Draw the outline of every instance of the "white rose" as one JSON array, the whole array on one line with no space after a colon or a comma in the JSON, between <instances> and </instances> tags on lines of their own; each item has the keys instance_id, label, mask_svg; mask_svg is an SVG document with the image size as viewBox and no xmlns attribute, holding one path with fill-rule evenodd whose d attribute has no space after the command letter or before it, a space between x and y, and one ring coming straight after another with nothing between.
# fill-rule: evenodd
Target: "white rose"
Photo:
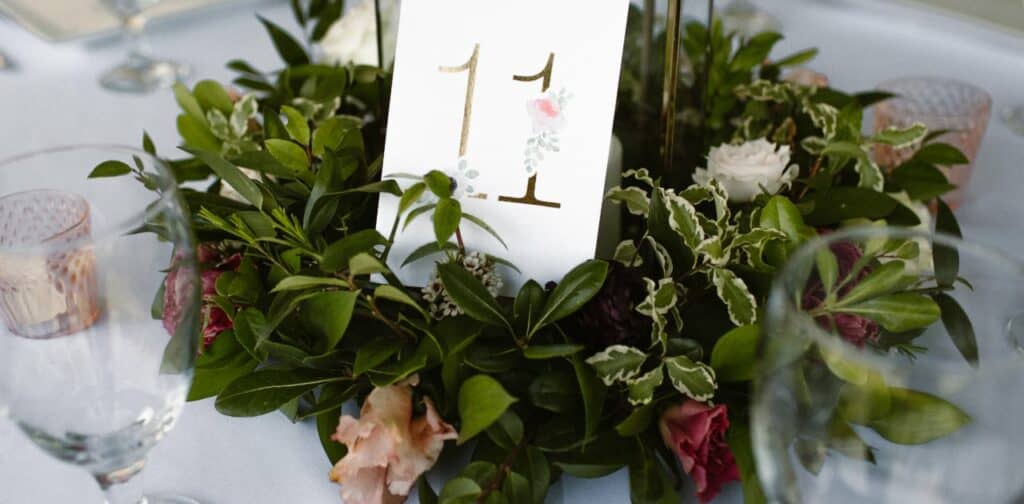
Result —
<instances>
[{"instance_id":1,"label":"white rose","mask_svg":"<svg viewBox=\"0 0 1024 504\"><path fill-rule=\"evenodd\" d=\"M697 183L705 186L713 179L718 181L725 189L731 201L738 202L750 202L763 191L774 193L792 182L798 174L799 168L795 165L790 165L790 148L786 146L779 146L762 138L739 145L724 144L711 149L708 159L708 169L696 169L694 178Z\"/></svg>"},{"instance_id":2,"label":"white rose","mask_svg":"<svg viewBox=\"0 0 1024 504\"><path fill-rule=\"evenodd\" d=\"M320 42L321 58L326 63L343 65L352 64L377 66L378 60L376 38L376 25L374 0L363 0L361 3L351 8L337 21L330 27ZM381 21L384 34L384 65L388 67L393 59L397 32L398 5L396 0L381 0Z\"/></svg>"}]
</instances>

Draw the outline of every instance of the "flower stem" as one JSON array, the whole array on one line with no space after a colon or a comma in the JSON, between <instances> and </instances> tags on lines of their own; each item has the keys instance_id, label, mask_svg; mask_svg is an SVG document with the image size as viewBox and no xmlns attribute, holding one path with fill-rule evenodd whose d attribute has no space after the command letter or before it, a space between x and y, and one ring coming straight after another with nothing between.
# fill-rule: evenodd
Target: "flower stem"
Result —
<instances>
[{"instance_id":1,"label":"flower stem","mask_svg":"<svg viewBox=\"0 0 1024 504\"><path fill-rule=\"evenodd\" d=\"M466 251L464 241L462 236L460 227L457 227L455 231L455 235L458 243L459 249L461 255L465 255Z\"/></svg>"}]
</instances>

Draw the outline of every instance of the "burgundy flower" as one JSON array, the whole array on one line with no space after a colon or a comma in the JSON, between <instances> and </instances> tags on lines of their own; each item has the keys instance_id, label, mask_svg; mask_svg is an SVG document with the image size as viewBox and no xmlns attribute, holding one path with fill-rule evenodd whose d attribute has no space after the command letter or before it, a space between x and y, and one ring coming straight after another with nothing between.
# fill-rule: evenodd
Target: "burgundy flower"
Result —
<instances>
[{"instance_id":1,"label":"burgundy flower","mask_svg":"<svg viewBox=\"0 0 1024 504\"><path fill-rule=\"evenodd\" d=\"M200 276L202 303L201 309L202 321L202 331L204 347L210 346L218 335L233 328L233 323L227 314L212 299L216 294L216 282L224 272L238 270L242 260L241 254L223 255L214 245L204 244L198 248L197 257L202 267L207 268ZM180 275L177 263L181 258L177 255L171 270L166 277L164 303L163 326L173 336L181 320L184 304L188 299L189 290L193 287L187 280L187 276Z\"/></svg>"},{"instance_id":2,"label":"burgundy flower","mask_svg":"<svg viewBox=\"0 0 1024 504\"><path fill-rule=\"evenodd\" d=\"M688 398L683 404L670 408L663 413L659 426L662 437L667 446L676 453L684 470L693 480L696 486L697 496L701 503L709 502L718 494L725 483L739 480L740 476L734 457L725 441L725 433L729 426L726 405L710 406Z\"/></svg>"},{"instance_id":3,"label":"burgundy flower","mask_svg":"<svg viewBox=\"0 0 1024 504\"><path fill-rule=\"evenodd\" d=\"M585 334L589 333L593 339L589 341L602 348L616 344L625 343L649 336L651 332L651 319L637 312L634 308L645 299L647 293L642 274L638 269L627 267L617 262L612 262L605 282L598 294L580 310L578 320Z\"/></svg>"},{"instance_id":4,"label":"burgundy flower","mask_svg":"<svg viewBox=\"0 0 1024 504\"><path fill-rule=\"evenodd\" d=\"M871 320L857 315L841 313L822 315L815 319L820 326L829 330L834 330L845 340L859 347L863 346L865 342L877 340L880 330L879 324ZM837 284L842 285L837 294L837 298L841 299L872 272L872 267L862 266L859 271L853 272L854 267L863 257L862 251L853 243L841 240L830 245L831 251L836 258L838 267ZM808 283L802 302L804 310L812 310L821 306L827 295L819 276L815 274Z\"/></svg>"}]
</instances>

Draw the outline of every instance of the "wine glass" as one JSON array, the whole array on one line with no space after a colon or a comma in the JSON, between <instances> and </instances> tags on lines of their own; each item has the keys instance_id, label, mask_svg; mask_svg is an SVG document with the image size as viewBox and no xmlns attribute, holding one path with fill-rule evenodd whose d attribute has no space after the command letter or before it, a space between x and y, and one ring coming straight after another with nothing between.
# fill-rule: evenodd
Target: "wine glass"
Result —
<instances>
[{"instance_id":1,"label":"wine glass","mask_svg":"<svg viewBox=\"0 0 1024 504\"><path fill-rule=\"evenodd\" d=\"M184 406L198 344L199 282L192 235L174 178L163 162L141 151L120 147L84 146L57 148L16 157L0 163L0 403L5 405L9 417L38 447L59 460L82 467L92 475L104 491L109 504L144 502L149 504L194 503L191 499L163 495L140 500L135 475L143 468L148 451L170 430Z\"/></svg>"},{"instance_id":2,"label":"wine glass","mask_svg":"<svg viewBox=\"0 0 1024 504\"><path fill-rule=\"evenodd\" d=\"M779 19L756 6L751 0L733 0L722 10L722 19L724 27L727 32L735 32L745 39L766 31L777 32L781 30L781 23Z\"/></svg>"},{"instance_id":3,"label":"wine glass","mask_svg":"<svg viewBox=\"0 0 1024 504\"><path fill-rule=\"evenodd\" d=\"M144 39L144 30L147 19L143 10L156 4L160 0L103 0L106 5L120 17L122 24L122 31L131 48L125 61L104 73L100 80L102 86L113 91L143 93L168 86L187 77L191 71L187 65L169 60L156 58L151 55Z\"/></svg>"},{"instance_id":4,"label":"wine glass","mask_svg":"<svg viewBox=\"0 0 1024 504\"><path fill-rule=\"evenodd\" d=\"M773 285L760 342L751 421L757 471L769 501L786 503L811 502L1015 502L1024 487L1024 467L1020 464L1024 435L1015 419L1024 415L1024 357L1024 265L1002 254L956 238L885 227L870 226L835 233L808 243L792 256Z\"/></svg>"}]
</instances>

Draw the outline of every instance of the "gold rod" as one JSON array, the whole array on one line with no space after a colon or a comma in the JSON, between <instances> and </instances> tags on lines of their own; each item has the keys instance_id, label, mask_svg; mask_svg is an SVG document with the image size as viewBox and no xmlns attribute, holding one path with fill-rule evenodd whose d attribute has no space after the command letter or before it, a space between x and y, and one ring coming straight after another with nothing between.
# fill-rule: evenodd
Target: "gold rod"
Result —
<instances>
[{"instance_id":1,"label":"gold rod","mask_svg":"<svg viewBox=\"0 0 1024 504\"><path fill-rule=\"evenodd\" d=\"M664 175L671 173L673 164L676 120L676 110L680 61L679 54L683 0L669 0L668 5L666 34L665 69L662 110L662 118L664 126L663 161Z\"/></svg>"}]
</instances>

